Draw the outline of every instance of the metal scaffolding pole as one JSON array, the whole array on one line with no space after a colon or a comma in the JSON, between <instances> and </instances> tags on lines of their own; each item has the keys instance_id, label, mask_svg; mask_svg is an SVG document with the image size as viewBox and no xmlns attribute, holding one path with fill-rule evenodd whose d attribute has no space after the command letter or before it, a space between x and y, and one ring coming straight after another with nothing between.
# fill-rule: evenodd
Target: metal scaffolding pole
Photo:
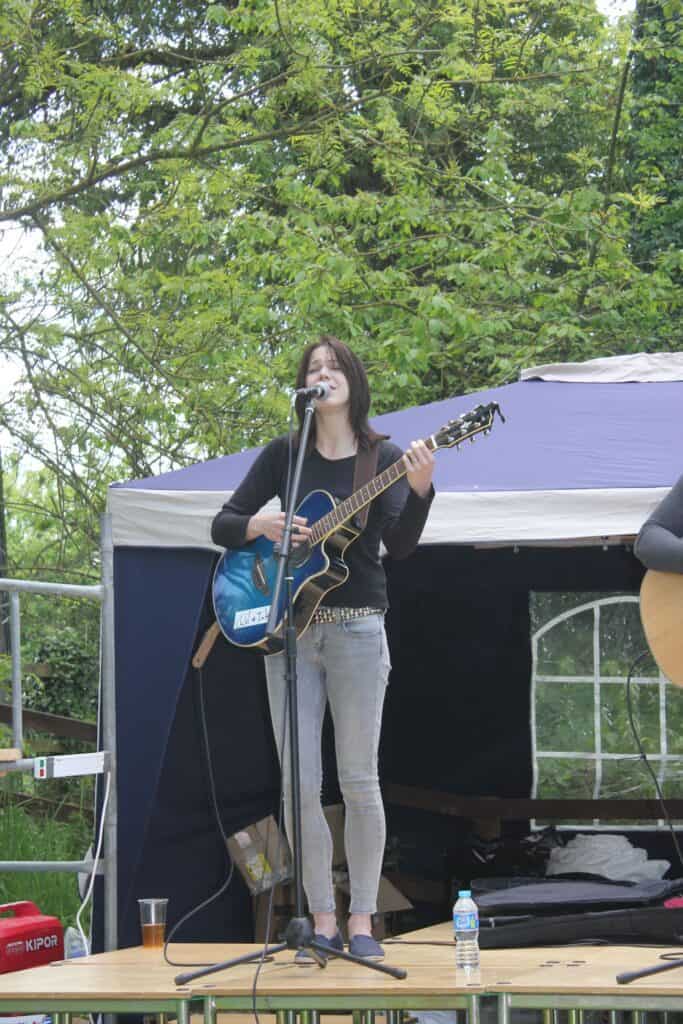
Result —
<instances>
[{"instance_id":1,"label":"metal scaffolding pole","mask_svg":"<svg viewBox=\"0 0 683 1024\"><path fill-rule=\"evenodd\" d=\"M102 584L102 633L101 637L102 691L102 746L109 754L110 788L104 834L105 891L104 901L105 951L117 949L118 930L117 925L117 826L118 820L117 785L116 732L115 651L114 644L114 552L111 519L110 514L102 514L101 521Z\"/></svg>"},{"instance_id":2,"label":"metal scaffolding pole","mask_svg":"<svg viewBox=\"0 0 683 1024\"><path fill-rule=\"evenodd\" d=\"M111 771L108 801L106 811L103 840L104 892L104 938L106 950L114 950L117 944L117 806L116 779L116 726L114 660L114 596L113 545L110 515L103 515L101 520L102 584L87 586L0 578L0 592L10 593L10 635L12 662L12 727L14 748L20 753L23 739L21 639L19 594L27 593L99 600L102 604L100 649L102 726L101 747L105 751L104 772ZM89 862L45 862L1 862L2 869L16 871L50 871L87 872L93 869ZM49 773L51 762L69 762L69 756L21 759L3 763L4 771L34 771L36 761L45 761ZM61 775L70 774L66 765L62 765ZM73 774L83 774L82 770L73 769Z\"/></svg>"}]
</instances>

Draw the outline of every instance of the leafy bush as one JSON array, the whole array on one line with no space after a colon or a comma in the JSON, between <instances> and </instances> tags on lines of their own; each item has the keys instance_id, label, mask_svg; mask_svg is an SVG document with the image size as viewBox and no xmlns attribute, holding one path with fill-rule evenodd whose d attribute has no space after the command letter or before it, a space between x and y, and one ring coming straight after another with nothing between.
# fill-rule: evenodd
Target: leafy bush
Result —
<instances>
[{"instance_id":1,"label":"leafy bush","mask_svg":"<svg viewBox=\"0 0 683 1024\"><path fill-rule=\"evenodd\" d=\"M41 639L32 652L33 660L38 663L45 663L49 668L49 674L45 679L32 674L23 681L24 704L34 710L92 721L96 719L98 692L98 656L95 648L85 646L80 632L74 627L63 627L59 633Z\"/></svg>"}]
</instances>

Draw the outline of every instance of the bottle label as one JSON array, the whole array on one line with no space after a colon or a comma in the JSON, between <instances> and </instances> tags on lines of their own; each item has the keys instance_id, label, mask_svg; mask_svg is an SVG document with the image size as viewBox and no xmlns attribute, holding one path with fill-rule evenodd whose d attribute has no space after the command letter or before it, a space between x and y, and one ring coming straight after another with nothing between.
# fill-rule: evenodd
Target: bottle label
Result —
<instances>
[{"instance_id":1,"label":"bottle label","mask_svg":"<svg viewBox=\"0 0 683 1024\"><path fill-rule=\"evenodd\" d=\"M470 911L462 913L460 912L453 914L454 927L455 931L476 931L478 928L478 914Z\"/></svg>"},{"instance_id":2,"label":"bottle label","mask_svg":"<svg viewBox=\"0 0 683 1024\"><path fill-rule=\"evenodd\" d=\"M258 853L254 856L250 856L245 865L248 874L254 882L260 883L271 874L272 870L270 865L263 853Z\"/></svg>"}]
</instances>

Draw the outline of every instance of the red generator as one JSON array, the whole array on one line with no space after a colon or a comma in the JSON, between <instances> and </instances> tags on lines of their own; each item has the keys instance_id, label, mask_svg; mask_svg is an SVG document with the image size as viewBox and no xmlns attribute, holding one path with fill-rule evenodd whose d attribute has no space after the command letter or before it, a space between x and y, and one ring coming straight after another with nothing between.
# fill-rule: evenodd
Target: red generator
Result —
<instances>
[{"instance_id":1,"label":"red generator","mask_svg":"<svg viewBox=\"0 0 683 1024\"><path fill-rule=\"evenodd\" d=\"M58 918L42 914L38 907L31 901L20 901L0 906L0 974L24 969L63 959L64 951L63 928Z\"/></svg>"}]
</instances>

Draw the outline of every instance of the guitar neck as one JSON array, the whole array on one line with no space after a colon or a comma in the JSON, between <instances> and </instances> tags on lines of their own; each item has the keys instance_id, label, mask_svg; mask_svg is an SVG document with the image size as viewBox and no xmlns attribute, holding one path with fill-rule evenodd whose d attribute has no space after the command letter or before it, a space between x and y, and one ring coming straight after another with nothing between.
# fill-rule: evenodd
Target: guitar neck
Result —
<instances>
[{"instance_id":1,"label":"guitar neck","mask_svg":"<svg viewBox=\"0 0 683 1024\"><path fill-rule=\"evenodd\" d=\"M316 544L325 539L372 501L407 473L407 468L403 455L398 460L352 494L314 524L311 533L311 543ZM437 444L432 436L424 441L430 451L437 451Z\"/></svg>"}]
</instances>

